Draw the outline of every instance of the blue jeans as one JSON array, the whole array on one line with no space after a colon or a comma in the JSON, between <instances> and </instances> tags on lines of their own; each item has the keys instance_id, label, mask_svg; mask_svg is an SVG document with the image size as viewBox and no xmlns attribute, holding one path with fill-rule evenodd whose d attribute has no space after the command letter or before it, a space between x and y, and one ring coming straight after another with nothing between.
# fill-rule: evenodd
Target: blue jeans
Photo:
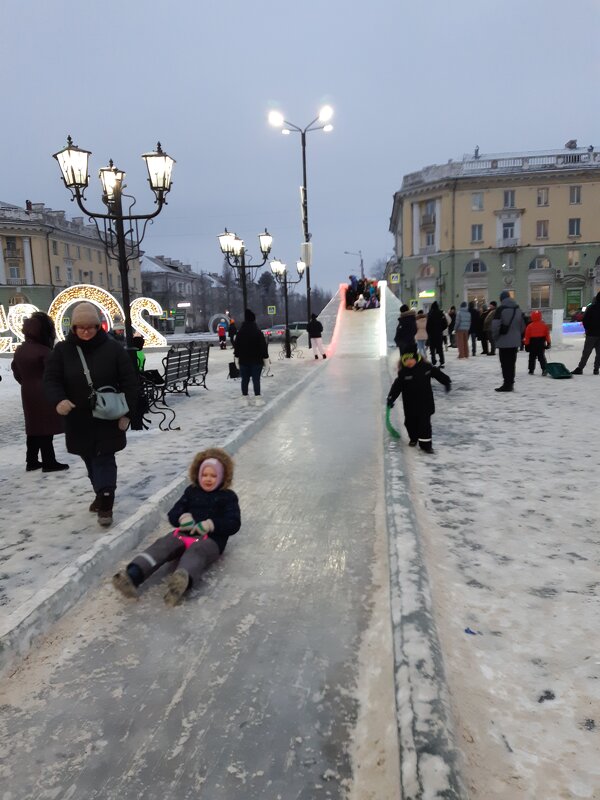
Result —
<instances>
[{"instance_id":1,"label":"blue jeans","mask_svg":"<svg viewBox=\"0 0 600 800\"><path fill-rule=\"evenodd\" d=\"M247 396L248 394L249 381L252 379L254 393L256 396L260 396L260 379L263 365L261 364L240 364L241 386L242 395Z\"/></svg>"},{"instance_id":2,"label":"blue jeans","mask_svg":"<svg viewBox=\"0 0 600 800\"><path fill-rule=\"evenodd\" d=\"M86 458L82 457L87 469L88 476L96 493L106 489L115 491L117 483L117 467L114 453L113 453Z\"/></svg>"},{"instance_id":3,"label":"blue jeans","mask_svg":"<svg viewBox=\"0 0 600 800\"><path fill-rule=\"evenodd\" d=\"M426 340L416 340L417 348L418 353L423 357L421 358L426 358Z\"/></svg>"}]
</instances>

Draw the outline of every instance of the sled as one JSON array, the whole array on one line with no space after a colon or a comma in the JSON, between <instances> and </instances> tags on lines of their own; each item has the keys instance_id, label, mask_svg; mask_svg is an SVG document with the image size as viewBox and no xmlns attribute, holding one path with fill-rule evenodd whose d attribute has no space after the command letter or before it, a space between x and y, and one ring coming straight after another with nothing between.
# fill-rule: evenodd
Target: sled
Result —
<instances>
[{"instance_id":1,"label":"sled","mask_svg":"<svg viewBox=\"0 0 600 800\"><path fill-rule=\"evenodd\" d=\"M390 415L391 417L391 407L387 406L386 409L386 427L389 433L392 437L392 438L400 439L400 434L394 427L391 422Z\"/></svg>"},{"instance_id":2,"label":"sled","mask_svg":"<svg viewBox=\"0 0 600 800\"><path fill-rule=\"evenodd\" d=\"M555 379L559 379L570 378L572 377L571 373L563 363L557 362L546 363L546 371L548 376Z\"/></svg>"}]
</instances>

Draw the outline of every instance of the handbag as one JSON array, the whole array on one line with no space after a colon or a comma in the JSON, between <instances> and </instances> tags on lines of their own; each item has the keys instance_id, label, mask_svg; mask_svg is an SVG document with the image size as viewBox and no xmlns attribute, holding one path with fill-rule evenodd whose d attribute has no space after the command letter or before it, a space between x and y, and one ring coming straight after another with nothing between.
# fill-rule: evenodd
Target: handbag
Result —
<instances>
[{"instance_id":1,"label":"handbag","mask_svg":"<svg viewBox=\"0 0 600 800\"><path fill-rule=\"evenodd\" d=\"M90 390L90 398L92 409L92 416L99 419L108 420L117 420L128 413L129 410L124 393L117 391L113 386L104 386L97 389L94 388L86 361L81 348L77 345L77 350L82 363L83 370Z\"/></svg>"}]
</instances>

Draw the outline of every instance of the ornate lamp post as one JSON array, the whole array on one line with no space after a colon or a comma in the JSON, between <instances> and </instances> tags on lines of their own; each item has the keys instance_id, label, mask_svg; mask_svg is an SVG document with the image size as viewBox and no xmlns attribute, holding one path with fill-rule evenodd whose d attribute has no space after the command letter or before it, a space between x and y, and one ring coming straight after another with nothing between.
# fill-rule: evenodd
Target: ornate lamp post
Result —
<instances>
[{"instance_id":1,"label":"ornate lamp post","mask_svg":"<svg viewBox=\"0 0 600 800\"><path fill-rule=\"evenodd\" d=\"M69 135L66 147L52 156L58 161L65 185L83 213L93 221L109 258L117 260L121 281L127 347L135 363L135 348L132 341L133 333L131 322L128 265L130 261L140 256L140 248L148 222L159 214L166 203L166 197L172 186L171 174L175 160L163 152L159 141L156 151L143 154L148 171L148 181L155 195L157 208L153 213L142 215L123 213L122 198L127 196L131 201L129 211L136 202L132 196L125 194L125 173L117 169L110 159L109 166L100 169L99 174L103 189L102 201L107 207L107 213L90 212L84 205L85 191L89 184L88 161L91 152L75 146ZM103 225L101 230L98 220L102 220ZM125 223L129 226L126 232Z\"/></svg>"},{"instance_id":2,"label":"ornate lamp post","mask_svg":"<svg viewBox=\"0 0 600 800\"><path fill-rule=\"evenodd\" d=\"M320 130L327 132L333 131L333 126L330 122L334 112L331 106L325 105L320 110L318 116L304 128L298 126L286 120L281 112L271 111L268 116L269 123L275 127L281 128L282 134L288 135L295 131L301 135L303 182L300 192L304 243L302 250L302 257L306 267L307 320L310 321L311 315L311 302L310 269L312 265L312 246L308 223L307 182L306 157L306 136L308 132Z\"/></svg>"},{"instance_id":3,"label":"ornate lamp post","mask_svg":"<svg viewBox=\"0 0 600 800\"><path fill-rule=\"evenodd\" d=\"M287 265L276 259L270 262L270 266L275 279L279 284L283 285L284 297L285 319L285 358L291 358L291 348L289 326L288 303L288 284L294 285L301 281L305 271L308 272L306 265L303 261L297 261L297 267L298 279L293 281L288 278Z\"/></svg>"},{"instance_id":4,"label":"ornate lamp post","mask_svg":"<svg viewBox=\"0 0 600 800\"><path fill-rule=\"evenodd\" d=\"M358 256L360 257L360 263L361 279L365 280L364 279L365 275L364 274L364 265L362 251L360 250L356 252L350 251L344 251L344 254Z\"/></svg>"},{"instance_id":5,"label":"ornate lamp post","mask_svg":"<svg viewBox=\"0 0 600 800\"><path fill-rule=\"evenodd\" d=\"M265 228L264 233L258 235L260 249L263 259L259 264L246 264L246 249L243 240L238 237L235 233L230 232L225 228L224 233L218 236L220 247L229 265L239 271L243 297L243 303L244 309L247 308L247 294L246 269L252 269L256 270L265 264L268 258L272 245L272 237Z\"/></svg>"}]
</instances>

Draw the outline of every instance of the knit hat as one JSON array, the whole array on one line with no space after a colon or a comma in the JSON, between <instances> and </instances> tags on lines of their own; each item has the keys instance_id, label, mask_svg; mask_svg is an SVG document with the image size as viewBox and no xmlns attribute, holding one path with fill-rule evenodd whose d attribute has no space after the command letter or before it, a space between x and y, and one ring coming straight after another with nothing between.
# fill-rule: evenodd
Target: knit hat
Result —
<instances>
[{"instance_id":1,"label":"knit hat","mask_svg":"<svg viewBox=\"0 0 600 800\"><path fill-rule=\"evenodd\" d=\"M510 298L510 292L507 290L503 290L500 294L500 300L501 302L505 300L506 299Z\"/></svg>"},{"instance_id":2,"label":"knit hat","mask_svg":"<svg viewBox=\"0 0 600 800\"><path fill-rule=\"evenodd\" d=\"M204 469L209 466L214 468L217 476L217 482L211 491L213 491L220 487L223 482L224 476L224 465L216 458L208 458L201 462L198 472L198 480L199 484Z\"/></svg>"},{"instance_id":3,"label":"knit hat","mask_svg":"<svg viewBox=\"0 0 600 800\"><path fill-rule=\"evenodd\" d=\"M255 313L251 310L247 308L244 313L244 320L247 322L254 322L256 321L256 317Z\"/></svg>"},{"instance_id":4,"label":"knit hat","mask_svg":"<svg viewBox=\"0 0 600 800\"><path fill-rule=\"evenodd\" d=\"M405 352L401 357L401 362L403 366L406 366L406 362L409 360L414 360L418 361L420 360L420 356L417 352L417 354L410 352Z\"/></svg>"}]
</instances>

